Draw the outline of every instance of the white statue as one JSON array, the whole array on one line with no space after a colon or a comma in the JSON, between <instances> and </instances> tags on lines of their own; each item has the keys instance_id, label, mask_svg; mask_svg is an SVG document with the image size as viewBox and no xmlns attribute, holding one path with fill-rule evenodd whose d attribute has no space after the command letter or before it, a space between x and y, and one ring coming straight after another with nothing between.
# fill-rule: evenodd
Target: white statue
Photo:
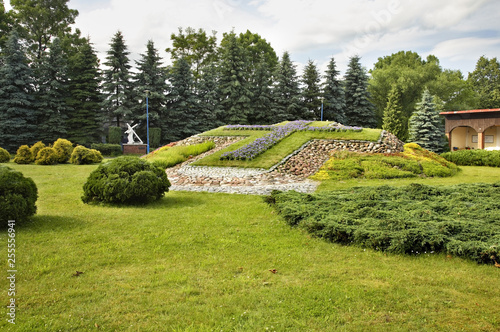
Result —
<instances>
[{"instance_id":1,"label":"white statue","mask_svg":"<svg viewBox=\"0 0 500 332\"><path fill-rule=\"evenodd\" d=\"M143 143L143 142L140 138L136 133L133 128L134 128L139 124L137 124L132 127L127 123L128 128L125 132L127 135L128 133L128 143L126 144L135 144L134 138L134 134L140 142L142 145Z\"/></svg>"}]
</instances>

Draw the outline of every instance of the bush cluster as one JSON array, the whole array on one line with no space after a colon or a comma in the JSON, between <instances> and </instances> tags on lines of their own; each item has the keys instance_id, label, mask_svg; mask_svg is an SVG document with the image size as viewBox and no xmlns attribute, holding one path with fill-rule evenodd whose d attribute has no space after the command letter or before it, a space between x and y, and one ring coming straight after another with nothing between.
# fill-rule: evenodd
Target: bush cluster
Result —
<instances>
[{"instance_id":1,"label":"bush cluster","mask_svg":"<svg viewBox=\"0 0 500 332\"><path fill-rule=\"evenodd\" d=\"M479 166L500 167L500 151L474 150L458 150L460 151L448 152L441 154L443 158L460 166Z\"/></svg>"},{"instance_id":2,"label":"bush cluster","mask_svg":"<svg viewBox=\"0 0 500 332\"><path fill-rule=\"evenodd\" d=\"M60 163L67 163L73 151L73 144L68 140L59 138L59 139L54 142L53 147L54 148L56 152L57 162Z\"/></svg>"},{"instance_id":3,"label":"bush cluster","mask_svg":"<svg viewBox=\"0 0 500 332\"><path fill-rule=\"evenodd\" d=\"M38 151L37 155L35 159L35 164L40 165L52 165L56 164L58 159L56 150L54 148L50 147L44 147Z\"/></svg>"},{"instance_id":4,"label":"bush cluster","mask_svg":"<svg viewBox=\"0 0 500 332\"><path fill-rule=\"evenodd\" d=\"M443 252L473 260L482 263L492 263L500 258L500 184L465 184L443 187L414 184L402 187L381 186L377 187L359 187L311 195L292 192L274 192L267 199L284 218L289 225L298 225L316 236L335 242L345 244L352 244L384 251L407 254L417 254Z\"/></svg>"},{"instance_id":5,"label":"bush cluster","mask_svg":"<svg viewBox=\"0 0 500 332\"><path fill-rule=\"evenodd\" d=\"M103 159L102 154L98 151L94 149L89 149L80 145L74 148L69 160L70 163L78 165L89 164L100 163Z\"/></svg>"},{"instance_id":6,"label":"bush cluster","mask_svg":"<svg viewBox=\"0 0 500 332\"><path fill-rule=\"evenodd\" d=\"M11 157L8 151L7 150L0 147L0 163L5 163L9 162Z\"/></svg>"},{"instance_id":7,"label":"bush cluster","mask_svg":"<svg viewBox=\"0 0 500 332\"><path fill-rule=\"evenodd\" d=\"M68 162L74 151L72 143L68 140L60 138L54 142L53 145L47 146L42 142L40 141L30 147L27 145L23 145L18 148L14 161L19 164L29 164L34 162L38 165L53 165L59 163L64 163ZM95 156L92 163L101 161L102 157Z\"/></svg>"},{"instance_id":8,"label":"bush cluster","mask_svg":"<svg viewBox=\"0 0 500 332\"><path fill-rule=\"evenodd\" d=\"M109 144L97 143L93 143L92 145L91 143L91 148L100 152L103 154L101 155L114 157L122 155L122 148L120 144Z\"/></svg>"},{"instance_id":9,"label":"bush cluster","mask_svg":"<svg viewBox=\"0 0 500 332\"><path fill-rule=\"evenodd\" d=\"M15 220L17 223L25 221L29 217L36 213L37 187L32 179L24 177L22 173L11 169L10 167L0 165L0 219L1 227L6 227L9 220Z\"/></svg>"},{"instance_id":10,"label":"bush cluster","mask_svg":"<svg viewBox=\"0 0 500 332\"><path fill-rule=\"evenodd\" d=\"M164 170L149 163L142 159L133 157L123 156L102 164L90 174L83 188L84 192L81 200L85 203L97 202L114 203L124 203L128 204L139 203L144 203L161 198L171 185Z\"/></svg>"},{"instance_id":11,"label":"bush cluster","mask_svg":"<svg viewBox=\"0 0 500 332\"><path fill-rule=\"evenodd\" d=\"M14 159L14 162L18 164L29 164L33 162L34 160L31 150L28 145L23 145L18 148L16 155Z\"/></svg>"}]
</instances>

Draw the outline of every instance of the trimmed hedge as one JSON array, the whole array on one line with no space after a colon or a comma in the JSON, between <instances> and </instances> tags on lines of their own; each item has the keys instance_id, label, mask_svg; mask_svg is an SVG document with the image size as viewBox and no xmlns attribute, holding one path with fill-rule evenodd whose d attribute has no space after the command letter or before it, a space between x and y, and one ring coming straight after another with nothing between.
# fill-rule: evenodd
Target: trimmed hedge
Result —
<instances>
[{"instance_id":1,"label":"trimmed hedge","mask_svg":"<svg viewBox=\"0 0 500 332\"><path fill-rule=\"evenodd\" d=\"M123 203L127 204L144 203L158 199L164 196L170 186L170 183L164 170L136 157L124 156L107 162L101 165L91 173L83 187L84 193L81 200L85 203L97 202L114 203Z\"/></svg>"},{"instance_id":2,"label":"trimmed hedge","mask_svg":"<svg viewBox=\"0 0 500 332\"><path fill-rule=\"evenodd\" d=\"M158 128L154 127L149 129L150 141L150 147L152 148L156 148L160 146L161 136L161 128Z\"/></svg>"},{"instance_id":3,"label":"trimmed hedge","mask_svg":"<svg viewBox=\"0 0 500 332\"><path fill-rule=\"evenodd\" d=\"M36 185L32 179L24 177L22 173L14 170L6 166L0 166L0 227L7 227L7 222L14 219L17 223L25 221L28 218L36 213L36 202L38 194Z\"/></svg>"},{"instance_id":4,"label":"trimmed hedge","mask_svg":"<svg viewBox=\"0 0 500 332\"><path fill-rule=\"evenodd\" d=\"M31 150L28 146L29 145L23 145L18 148L16 155L14 159L14 162L18 164L28 164L32 163L34 159Z\"/></svg>"},{"instance_id":5,"label":"trimmed hedge","mask_svg":"<svg viewBox=\"0 0 500 332\"><path fill-rule=\"evenodd\" d=\"M106 156L110 156L114 157L122 155L122 148L120 144L111 144L97 143L93 143L92 145L91 143L91 148L101 152L102 155Z\"/></svg>"},{"instance_id":6,"label":"trimmed hedge","mask_svg":"<svg viewBox=\"0 0 500 332\"><path fill-rule=\"evenodd\" d=\"M100 163L103 159L102 154L98 151L94 149L89 149L83 146L79 146L75 147L73 151L69 160L70 163L78 165Z\"/></svg>"},{"instance_id":7,"label":"trimmed hedge","mask_svg":"<svg viewBox=\"0 0 500 332\"><path fill-rule=\"evenodd\" d=\"M11 157L8 151L0 147L0 163L7 163L9 162Z\"/></svg>"},{"instance_id":8,"label":"trimmed hedge","mask_svg":"<svg viewBox=\"0 0 500 332\"><path fill-rule=\"evenodd\" d=\"M441 154L443 158L460 166L479 166L500 167L500 151L474 150L458 150L460 151L448 152Z\"/></svg>"}]
</instances>

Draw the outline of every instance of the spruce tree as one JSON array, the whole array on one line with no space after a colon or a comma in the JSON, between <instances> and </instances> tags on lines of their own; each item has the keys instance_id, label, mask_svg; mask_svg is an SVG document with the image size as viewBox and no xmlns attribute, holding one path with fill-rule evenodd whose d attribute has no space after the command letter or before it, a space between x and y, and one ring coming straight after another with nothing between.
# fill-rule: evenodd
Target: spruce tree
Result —
<instances>
[{"instance_id":1,"label":"spruce tree","mask_svg":"<svg viewBox=\"0 0 500 332\"><path fill-rule=\"evenodd\" d=\"M13 154L20 145L27 144L32 144L36 142L37 122L38 115L33 92L34 83L32 75L32 71L28 65L24 51L19 42L18 32L14 30L10 33L2 58L3 63L0 68L0 146Z\"/></svg>"},{"instance_id":2,"label":"spruce tree","mask_svg":"<svg viewBox=\"0 0 500 332\"><path fill-rule=\"evenodd\" d=\"M60 41L57 37L51 44L49 53L42 55L37 82L38 89L37 94L40 113L38 132L38 139L45 142L52 142L60 138L65 138L67 134L67 122L71 109L68 104L69 92L68 64L67 59L62 49Z\"/></svg>"},{"instance_id":3,"label":"spruce tree","mask_svg":"<svg viewBox=\"0 0 500 332\"><path fill-rule=\"evenodd\" d=\"M134 104L133 113L130 118L135 122L141 122L143 125L142 131L145 131L146 119L146 89L148 92L149 123L150 127L160 127L161 117L166 117L166 113L167 72L166 68L162 66L162 60L154 46L154 42L150 40L147 44L147 49L145 54L141 54L141 58L136 63L138 72L134 77L134 83L137 93L136 97L138 101Z\"/></svg>"},{"instance_id":4,"label":"spruce tree","mask_svg":"<svg viewBox=\"0 0 500 332\"><path fill-rule=\"evenodd\" d=\"M206 66L199 80L195 84L195 91L198 102L198 132L203 132L224 125L222 121L223 115L222 117L223 112L220 103L218 88L218 71L215 63L212 63Z\"/></svg>"},{"instance_id":5,"label":"spruce tree","mask_svg":"<svg viewBox=\"0 0 500 332\"><path fill-rule=\"evenodd\" d=\"M99 61L95 52L88 38L87 41L79 47L77 52L69 60L70 96L68 103L72 110L68 118L68 139L74 143L85 145L99 141L103 132L102 125L103 117L101 111L101 107L102 97L100 91L100 84Z\"/></svg>"},{"instance_id":6,"label":"spruce tree","mask_svg":"<svg viewBox=\"0 0 500 332\"><path fill-rule=\"evenodd\" d=\"M249 65L246 50L239 42L233 30L231 33L225 33L220 48L220 59L219 68L220 72L219 85L221 104L223 111L223 122L226 124L248 124L248 115L253 109L251 104L252 94L248 81L248 67Z\"/></svg>"},{"instance_id":7,"label":"spruce tree","mask_svg":"<svg viewBox=\"0 0 500 332\"><path fill-rule=\"evenodd\" d=\"M439 153L443 151L443 131L441 127L441 120L438 111L436 111L436 105L433 100L433 98L427 89L423 93L421 101L417 104L415 112L409 120L409 141L419 144L422 147L433 152Z\"/></svg>"},{"instance_id":8,"label":"spruce tree","mask_svg":"<svg viewBox=\"0 0 500 332\"><path fill-rule=\"evenodd\" d=\"M300 90L296 67L291 60L288 52L284 52L275 74L275 84L273 90L273 94L275 106L275 123L287 120L296 120L303 119L304 115L304 109L300 100Z\"/></svg>"},{"instance_id":9,"label":"spruce tree","mask_svg":"<svg viewBox=\"0 0 500 332\"><path fill-rule=\"evenodd\" d=\"M168 78L170 83L169 90L167 97L167 115L166 119L162 119L162 136L165 141L176 141L193 135L197 133L198 124L196 99L194 93L194 80L190 65L184 58L179 58L174 64Z\"/></svg>"},{"instance_id":10,"label":"spruce tree","mask_svg":"<svg viewBox=\"0 0 500 332\"><path fill-rule=\"evenodd\" d=\"M110 44L110 48L107 53L106 62L103 64L108 67L103 72L103 87L104 97L103 106L104 110L108 115L110 123L114 123L118 128L122 125L122 121L129 121L132 113L133 103L133 91L132 87L129 61L127 48L122 34L119 30L113 37Z\"/></svg>"},{"instance_id":11,"label":"spruce tree","mask_svg":"<svg viewBox=\"0 0 500 332\"><path fill-rule=\"evenodd\" d=\"M252 91L252 98L253 112L248 115L248 120L250 124L269 124L273 123L274 117L271 85L272 83L272 78L268 63L262 55L261 57L261 61L256 64L255 74L251 91Z\"/></svg>"},{"instance_id":12,"label":"spruce tree","mask_svg":"<svg viewBox=\"0 0 500 332\"><path fill-rule=\"evenodd\" d=\"M401 95L399 88L395 84L391 90L388 96L388 100L387 105L384 111L383 122L382 129L383 129L393 134L403 141L406 141L407 137L407 131L404 125L406 122L404 118L403 111L400 103Z\"/></svg>"},{"instance_id":13,"label":"spruce tree","mask_svg":"<svg viewBox=\"0 0 500 332\"><path fill-rule=\"evenodd\" d=\"M304 70L302 78L302 82L303 86L302 91L302 100L305 111L304 115L304 119L309 120L321 120L321 91L319 83L320 83L320 75L318 70L316 66L312 60L309 60Z\"/></svg>"},{"instance_id":14,"label":"spruce tree","mask_svg":"<svg viewBox=\"0 0 500 332\"><path fill-rule=\"evenodd\" d=\"M342 82L338 78L339 72L336 68L336 64L334 59L332 56L325 73L325 83L323 89L324 104L323 117L326 120L334 121L342 124L346 121L345 114L345 93Z\"/></svg>"},{"instance_id":15,"label":"spruce tree","mask_svg":"<svg viewBox=\"0 0 500 332\"><path fill-rule=\"evenodd\" d=\"M346 120L346 125L366 127L375 127L376 123L374 106L369 100L370 96L368 90L368 76L365 70L361 65L359 56L351 57L345 77Z\"/></svg>"}]
</instances>

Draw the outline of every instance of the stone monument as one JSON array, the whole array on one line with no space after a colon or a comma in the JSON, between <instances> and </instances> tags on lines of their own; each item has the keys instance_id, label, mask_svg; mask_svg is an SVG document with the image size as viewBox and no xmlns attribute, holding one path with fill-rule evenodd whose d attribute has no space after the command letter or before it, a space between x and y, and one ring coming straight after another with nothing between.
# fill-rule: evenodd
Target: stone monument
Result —
<instances>
[{"instance_id":1,"label":"stone monument","mask_svg":"<svg viewBox=\"0 0 500 332\"><path fill-rule=\"evenodd\" d=\"M125 132L127 135L128 142L125 144L123 144L123 153L126 154L138 154L142 155L147 153L147 144L144 144L143 142L137 134L134 129L138 124L131 126L127 122L127 129ZM135 141L135 138L137 138L138 142Z\"/></svg>"}]
</instances>

